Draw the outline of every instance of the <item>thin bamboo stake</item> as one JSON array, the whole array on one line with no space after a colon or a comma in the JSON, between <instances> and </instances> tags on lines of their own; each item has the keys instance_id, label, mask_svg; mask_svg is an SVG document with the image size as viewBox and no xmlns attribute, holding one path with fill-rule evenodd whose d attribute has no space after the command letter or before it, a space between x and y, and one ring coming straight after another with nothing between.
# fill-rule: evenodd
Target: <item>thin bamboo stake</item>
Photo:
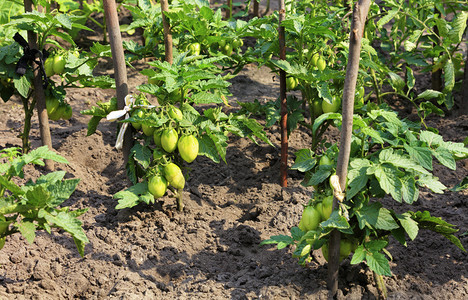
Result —
<instances>
[{"instance_id":1,"label":"thin bamboo stake","mask_svg":"<svg viewBox=\"0 0 468 300\"><path fill-rule=\"evenodd\" d=\"M280 169L281 183L281 187L287 187L287 173L288 167L287 163L288 155L288 146L287 123L287 109L286 86L286 74L284 70L280 70L280 89L281 111L281 118L280 122L281 128L281 160ZM280 59L285 60L286 58L285 35L285 30L281 23L285 18L285 4L284 0L279 0L279 8L280 6L279 15L279 42L280 54L279 52Z\"/></svg>"},{"instance_id":2,"label":"thin bamboo stake","mask_svg":"<svg viewBox=\"0 0 468 300\"><path fill-rule=\"evenodd\" d=\"M337 174L342 191L345 187L350 153L352 133L353 118L355 91L359 68L361 41L363 35L365 23L367 17L370 4L370 0L359 0L354 7L351 27L349 53L343 92L342 117L342 125L340 139L340 145L337 163ZM338 280L340 241L340 232L333 229L330 239L329 254L328 277L328 286L330 293L330 297L334 297L338 289ZM334 210L338 207L338 201L334 196L333 205Z\"/></svg>"}]
</instances>

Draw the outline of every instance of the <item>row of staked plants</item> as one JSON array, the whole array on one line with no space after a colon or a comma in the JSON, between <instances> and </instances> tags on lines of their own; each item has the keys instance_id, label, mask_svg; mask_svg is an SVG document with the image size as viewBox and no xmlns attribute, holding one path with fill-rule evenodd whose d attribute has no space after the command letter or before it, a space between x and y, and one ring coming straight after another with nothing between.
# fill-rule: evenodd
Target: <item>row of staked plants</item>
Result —
<instances>
[{"instance_id":1,"label":"row of staked plants","mask_svg":"<svg viewBox=\"0 0 468 300\"><path fill-rule=\"evenodd\" d=\"M277 244L278 250L293 245L293 254L304 265L311 260L313 251L320 249L328 261L330 233L334 230L341 232L340 253L341 261L352 254L351 264L365 263L378 276L391 276L389 261L393 258L388 250L390 236L405 246L417 237L420 230L425 229L441 234L463 251L464 247L455 235L459 229L427 211L398 211L384 207L383 197L389 196L398 203L412 204L418 200L422 188L437 193L449 190L433 173L435 163L455 171L457 161L468 158L468 148L462 143L445 141L435 128L428 127L424 120L431 114L443 116L446 111L454 108L453 94L462 85L463 53L460 48L466 28L468 13L466 4L454 2L446 5L439 1L383 1L378 4L372 2L362 41L360 67L356 90L350 162L343 199L336 210L332 210L333 189L332 176L336 171L338 144L327 141L324 135L329 127L341 128L340 102L348 54L348 31L341 28L349 28L350 16L346 7L329 5L324 1L311 3L305 0L286 13L284 24L286 31L286 44L290 49L285 60L272 60L266 63L273 69L282 69L297 81L291 86L300 91L300 97L288 96L288 127L289 133L300 125L311 131L312 143L310 147L298 151L292 169L304 173L303 187L313 187L313 196L305 207L299 224L291 229L290 235L275 235L261 244ZM279 118L278 103L261 104L257 102L243 105L244 111L266 115L268 124L274 124ZM399 98L415 109L420 121L414 122L399 117L386 101ZM432 74L441 71L442 85L423 90L417 89L415 72ZM257 51L275 45L272 33L270 39L256 40L264 47L256 47ZM276 27L259 19L259 31L276 31ZM453 193L468 187L466 179L450 188ZM325 57L326 67L318 61ZM270 18L277 21L274 13Z\"/></svg>"},{"instance_id":2,"label":"row of staked plants","mask_svg":"<svg viewBox=\"0 0 468 300\"><path fill-rule=\"evenodd\" d=\"M341 126L340 105L348 53L348 30L350 23L349 6L322 1L297 1L288 7L283 25L286 31L287 60L278 60L278 12L246 21L239 19L225 20L221 9L212 9L207 1L172 1L168 13L174 44L174 61L172 65L164 61L163 25L160 5L146 0L124 1L121 5L130 11L134 21L121 27L126 33L143 32L142 41L124 40L128 65L145 58L149 65L141 73L148 77L148 82L137 87L128 103L128 117L122 121L135 131L134 142L127 165L127 173L133 185L115 195L118 209L133 207L140 203L150 204L167 193L177 197L179 210L183 208L182 194L190 163L200 154L216 162L225 161L229 135L233 134L269 143L263 126L250 116L264 116L268 128L279 121L279 101L268 103L242 103L240 111L227 113L230 81L247 63L268 67L275 73L284 70L287 74L288 91L296 91L288 97L288 132L300 126L307 128L312 136L311 146L296 153L296 160L292 168L304 172L303 186L314 186L314 196L305 208L299 227L292 227L290 236L275 236L263 243L277 243L279 248L295 245L294 254L302 264L308 261L313 250L321 249L326 257L329 233L335 228L343 234L342 259L353 253L352 263L366 262L370 269L381 275L390 275L388 244L390 235L405 245L408 238L413 241L421 228L439 232L464 251L453 226L428 212L397 212L384 207L380 199L389 194L395 201L411 204L417 201L421 187L440 194L447 189L432 173L434 161L454 170L457 160L467 158L468 150L463 144L444 141L435 129L427 126L423 120L431 113L441 114L454 108L453 92L459 90L463 58L460 48L466 28L468 9L465 3L433 1L384 1L372 4L363 40L356 98L351 159L344 200L338 210L330 211L330 197L333 192L328 180L336 168L337 146L326 141L324 135L328 128ZM31 68L21 77L14 68L25 51L12 39L16 32L24 36L27 29L39 34L39 48L44 50L44 71L51 79L46 90L49 118L54 119L66 118L66 87L112 87L112 80L104 76L92 76L99 57L110 56L110 46L96 42L87 52L76 47L74 35L90 29L87 25L99 23L95 16L103 11L98 0L85 7L71 2L38 0L46 11L12 15L2 12L0 42L0 95L5 102L18 94L22 100L25 113L24 150L28 149L29 125L34 106ZM101 120L117 110L116 99L81 112L92 116L87 134L93 134ZM420 120L417 124L400 118L385 102L396 97L415 107ZM418 90L415 73L440 73L443 84L426 90ZM47 230L42 212L31 219ZM59 42L61 38L73 46L66 50ZM466 186L461 182L451 190L461 190ZM5 232L13 232L10 225L5 225ZM4 216L3 224L14 224ZM148 101L157 98L157 105Z\"/></svg>"}]
</instances>

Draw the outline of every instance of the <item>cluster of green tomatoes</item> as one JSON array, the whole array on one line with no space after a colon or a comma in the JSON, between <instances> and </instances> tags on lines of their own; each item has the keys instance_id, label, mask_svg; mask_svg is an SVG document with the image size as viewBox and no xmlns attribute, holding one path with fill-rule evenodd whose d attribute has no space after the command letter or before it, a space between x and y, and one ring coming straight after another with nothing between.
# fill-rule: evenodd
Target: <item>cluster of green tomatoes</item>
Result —
<instances>
[{"instance_id":1,"label":"cluster of green tomatoes","mask_svg":"<svg viewBox=\"0 0 468 300\"><path fill-rule=\"evenodd\" d=\"M298 227L302 231L306 233L310 231L315 231L319 229L320 223L328 220L332 214L333 208L333 195L329 194L330 188L325 190L321 190L315 200L304 208ZM342 234L340 242L340 260L347 258L351 253L355 251L358 246L357 241L353 238ZM302 251L301 256L307 255L316 242L315 238L310 240L307 240L308 245ZM320 248L325 259L328 261L329 247L328 240ZM324 154L319 161L319 165L331 165L332 163L331 159ZM319 192L317 187L316 190Z\"/></svg>"},{"instance_id":2,"label":"cluster of green tomatoes","mask_svg":"<svg viewBox=\"0 0 468 300\"><path fill-rule=\"evenodd\" d=\"M199 151L199 143L195 134L191 133L181 133L179 122L183 120L183 114L179 108L170 104L160 106L159 114L164 115L170 120L162 126L158 127L153 127L142 123L132 122L132 126L137 130L142 130L144 136L153 137L155 147L153 150L153 166L147 173L148 185L148 189L155 198L159 198L165 195L169 185L178 190L182 190L185 185L185 178L180 167L182 160L188 163L192 163L197 158ZM147 110L143 108L138 108L132 112L132 117L137 116L144 119Z\"/></svg>"},{"instance_id":3,"label":"cluster of green tomatoes","mask_svg":"<svg viewBox=\"0 0 468 300\"><path fill-rule=\"evenodd\" d=\"M72 107L67 103L62 100L57 99L56 97L51 94L46 94L46 108L48 115L49 119L55 121L60 119L69 120L72 116ZM65 69L66 62L66 58L65 54L58 53L54 55L47 58L44 63L44 70L47 76L50 77L54 75L60 75L64 73ZM73 52L72 55L79 56L79 52Z\"/></svg>"}]
</instances>

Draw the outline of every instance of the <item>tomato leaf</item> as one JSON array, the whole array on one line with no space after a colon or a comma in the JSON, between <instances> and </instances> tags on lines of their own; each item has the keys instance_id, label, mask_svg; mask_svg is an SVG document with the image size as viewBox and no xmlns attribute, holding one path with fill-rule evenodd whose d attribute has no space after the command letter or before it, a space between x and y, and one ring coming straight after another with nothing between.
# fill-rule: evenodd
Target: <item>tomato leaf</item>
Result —
<instances>
[{"instance_id":1,"label":"tomato leaf","mask_svg":"<svg viewBox=\"0 0 468 300\"><path fill-rule=\"evenodd\" d=\"M423 167L428 170L432 170L433 169L432 164L432 153L430 149L424 147L412 146L405 144L404 147L406 151L407 151L411 158L411 159L415 161Z\"/></svg>"},{"instance_id":2,"label":"tomato leaf","mask_svg":"<svg viewBox=\"0 0 468 300\"><path fill-rule=\"evenodd\" d=\"M144 169L148 168L151 162L152 152L150 148L137 143L133 146L131 150L131 154L135 161L139 163Z\"/></svg>"},{"instance_id":3,"label":"tomato leaf","mask_svg":"<svg viewBox=\"0 0 468 300\"><path fill-rule=\"evenodd\" d=\"M47 189L50 193L51 198L47 201L47 205L52 208L57 206L61 204L70 197L75 190L80 180L81 179L68 179L70 180L57 181L51 185L47 185Z\"/></svg>"},{"instance_id":4,"label":"tomato leaf","mask_svg":"<svg viewBox=\"0 0 468 300\"><path fill-rule=\"evenodd\" d=\"M290 245L294 244L294 240L292 237L284 235L278 235L274 236L271 236L271 238L263 241L259 244L262 245L273 244L277 244L277 249L279 250L284 248Z\"/></svg>"},{"instance_id":5,"label":"tomato leaf","mask_svg":"<svg viewBox=\"0 0 468 300\"><path fill-rule=\"evenodd\" d=\"M295 153L296 157L294 164L291 167L292 170L297 170L301 172L306 172L310 170L316 165L317 161L314 156L314 154L311 149L301 149Z\"/></svg>"},{"instance_id":6,"label":"tomato leaf","mask_svg":"<svg viewBox=\"0 0 468 300\"><path fill-rule=\"evenodd\" d=\"M426 187L428 188L432 191L436 193L442 194L447 187L439 181L437 177L431 176L422 176L417 180L417 184L420 186Z\"/></svg>"},{"instance_id":7,"label":"tomato leaf","mask_svg":"<svg viewBox=\"0 0 468 300\"><path fill-rule=\"evenodd\" d=\"M364 250L364 246L362 245L360 245L355 251L353 255L350 263L354 265L357 264L361 263L365 259L366 255Z\"/></svg>"},{"instance_id":8,"label":"tomato leaf","mask_svg":"<svg viewBox=\"0 0 468 300\"><path fill-rule=\"evenodd\" d=\"M401 171L400 171L394 167L389 166L385 165L379 165L374 168L370 168L367 170L373 170L373 173L378 180L380 186L387 194L391 194L392 198L401 203L402 195L401 196L402 183L400 177Z\"/></svg>"},{"instance_id":9,"label":"tomato leaf","mask_svg":"<svg viewBox=\"0 0 468 300\"><path fill-rule=\"evenodd\" d=\"M386 259L384 255L378 252L373 252L369 254L366 254L366 260L367 264L371 270L375 272L379 275L391 276L392 275L390 269L389 263L387 259Z\"/></svg>"},{"instance_id":10,"label":"tomato leaf","mask_svg":"<svg viewBox=\"0 0 468 300\"><path fill-rule=\"evenodd\" d=\"M141 202L147 202L144 200L148 200L148 197L152 197L148 190L148 182L144 181L136 184L125 190L114 194L113 198L118 200L118 204L114 209L120 209L129 208L133 207L137 205Z\"/></svg>"},{"instance_id":11,"label":"tomato leaf","mask_svg":"<svg viewBox=\"0 0 468 300\"><path fill-rule=\"evenodd\" d=\"M382 204L378 202L374 202L374 203L364 206L360 209L355 211L358 221L360 229L364 229L365 226L370 226L376 229L387 230L391 230L399 228L399 226L393 218L389 210L382 207Z\"/></svg>"},{"instance_id":12,"label":"tomato leaf","mask_svg":"<svg viewBox=\"0 0 468 300\"><path fill-rule=\"evenodd\" d=\"M396 216L402 227L406 232L410 238L412 240L413 240L417 237L419 229L418 224L414 219L412 219L410 214L409 213L405 213L403 214L396 214Z\"/></svg>"},{"instance_id":13,"label":"tomato leaf","mask_svg":"<svg viewBox=\"0 0 468 300\"><path fill-rule=\"evenodd\" d=\"M29 244L32 244L34 241L36 234L35 235L36 226L34 223L26 221L24 221L17 224L18 229L23 237L26 239Z\"/></svg>"},{"instance_id":14,"label":"tomato leaf","mask_svg":"<svg viewBox=\"0 0 468 300\"><path fill-rule=\"evenodd\" d=\"M452 188L450 190L454 192L458 192L464 190L468 188L468 176L461 181L461 182L457 184Z\"/></svg>"}]
</instances>

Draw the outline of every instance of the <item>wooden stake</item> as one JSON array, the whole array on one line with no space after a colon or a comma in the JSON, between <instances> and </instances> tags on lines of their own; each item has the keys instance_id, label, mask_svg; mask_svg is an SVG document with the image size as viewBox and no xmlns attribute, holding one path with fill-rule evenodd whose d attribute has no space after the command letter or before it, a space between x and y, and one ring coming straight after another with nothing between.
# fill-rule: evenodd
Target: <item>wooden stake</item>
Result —
<instances>
[{"instance_id":1,"label":"wooden stake","mask_svg":"<svg viewBox=\"0 0 468 300\"><path fill-rule=\"evenodd\" d=\"M349 161L352 133L354 105L355 91L359 68L361 41L363 35L365 23L370 5L370 0L359 0L354 7L351 28L350 38L349 55L343 92L342 117L342 124L339 153L337 163L337 174L340 180L340 187L345 188L347 172ZM334 297L338 289L338 273L340 261L339 257L340 245L340 231L333 230L330 238L329 253L328 276L328 286L330 293L330 297ZM334 196L333 205L334 210L338 207L337 199Z\"/></svg>"},{"instance_id":2,"label":"wooden stake","mask_svg":"<svg viewBox=\"0 0 468 300\"><path fill-rule=\"evenodd\" d=\"M165 54L165 61L166 61L171 64L173 63L173 43L172 39L171 28L166 16L165 17L165 12L168 12L168 1L166 0L161 0L161 6L162 16L164 31Z\"/></svg>"},{"instance_id":3,"label":"wooden stake","mask_svg":"<svg viewBox=\"0 0 468 300\"><path fill-rule=\"evenodd\" d=\"M39 119L39 124L42 146L48 146L49 150L53 150L49 125L49 121L45 101L46 103L43 85L43 80L42 75L40 69L36 64L32 64L34 75L33 83L34 85L34 96ZM36 49L41 50L43 49L38 49L37 38L37 34L32 31L27 31L29 47L32 49ZM25 0L24 3L25 8L25 12L33 12L33 4L31 0ZM50 171L54 170L54 162L51 160L45 160L45 166L46 170Z\"/></svg>"},{"instance_id":4,"label":"wooden stake","mask_svg":"<svg viewBox=\"0 0 468 300\"><path fill-rule=\"evenodd\" d=\"M288 156L288 146L287 123L287 108L286 85L286 74L284 70L280 70L280 86L281 114L280 126L281 128L281 162L280 169L281 183L281 187L287 187L287 174L288 166L287 162ZM279 15L279 52L280 59L284 60L286 59L285 34L285 30L281 23L285 18L285 4L284 0L279 0L279 8L280 6Z\"/></svg>"},{"instance_id":5,"label":"wooden stake","mask_svg":"<svg viewBox=\"0 0 468 300\"><path fill-rule=\"evenodd\" d=\"M103 5L105 14L106 24L107 26L113 61L115 77L117 104L119 109L123 109L125 106L125 98L128 94L128 90L126 66L118 17L115 0L103 0ZM126 130L124 137L123 146L122 150L125 164L127 164L130 153L130 150L133 146L131 142L132 138L132 130Z\"/></svg>"}]
</instances>

